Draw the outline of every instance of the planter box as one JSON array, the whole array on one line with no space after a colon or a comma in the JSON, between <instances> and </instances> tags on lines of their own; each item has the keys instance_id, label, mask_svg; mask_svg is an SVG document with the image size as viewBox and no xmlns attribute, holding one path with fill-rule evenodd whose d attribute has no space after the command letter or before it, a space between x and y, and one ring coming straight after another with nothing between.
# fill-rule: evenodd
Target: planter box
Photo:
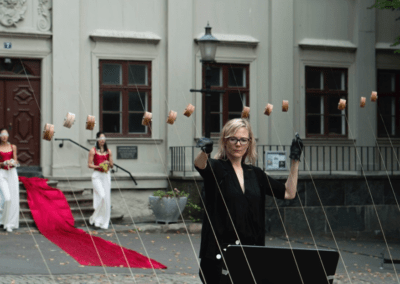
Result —
<instances>
[{"instance_id":1,"label":"planter box","mask_svg":"<svg viewBox=\"0 0 400 284\"><path fill-rule=\"evenodd\" d=\"M173 198L169 198L165 197L161 198L152 196L149 196L149 203L150 207L153 211L156 218L156 223L161 222L168 224L176 222L180 216L180 212L181 210L182 213L186 205L188 199L187 197ZM178 209L177 202L179 206Z\"/></svg>"}]
</instances>

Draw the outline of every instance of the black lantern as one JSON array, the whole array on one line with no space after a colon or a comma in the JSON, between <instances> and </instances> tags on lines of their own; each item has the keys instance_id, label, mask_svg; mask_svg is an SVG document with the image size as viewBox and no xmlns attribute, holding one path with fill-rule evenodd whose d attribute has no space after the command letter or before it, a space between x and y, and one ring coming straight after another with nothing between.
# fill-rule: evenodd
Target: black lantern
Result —
<instances>
[{"instance_id":1,"label":"black lantern","mask_svg":"<svg viewBox=\"0 0 400 284\"><path fill-rule=\"evenodd\" d=\"M200 48L201 56L203 62L214 62L216 53L217 45L219 44L219 40L216 39L211 33L211 28L207 22L207 27L205 27L205 35L201 37L201 38L197 40L198 43Z\"/></svg>"}]
</instances>

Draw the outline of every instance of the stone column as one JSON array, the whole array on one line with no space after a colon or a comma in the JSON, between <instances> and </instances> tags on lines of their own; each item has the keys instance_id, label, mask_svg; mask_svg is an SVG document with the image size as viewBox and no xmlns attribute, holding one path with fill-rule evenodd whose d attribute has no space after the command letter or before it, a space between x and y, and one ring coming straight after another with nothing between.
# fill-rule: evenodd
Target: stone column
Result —
<instances>
[{"instance_id":1,"label":"stone column","mask_svg":"<svg viewBox=\"0 0 400 284\"><path fill-rule=\"evenodd\" d=\"M79 0L70 0L66 1L53 1L53 73L52 110L53 120L50 122L55 125L55 137L60 138L69 138L75 141L79 142L79 129L85 126L86 117L80 117L79 112L82 102L79 95L80 89L80 70L79 66L80 50L79 46L80 28L80 9ZM53 142L53 153L52 162L53 176L76 176L81 174L80 159L83 154L87 155L83 150L69 142L65 142L63 148L58 148L59 142ZM63 127L64 118L68 112L76 113L76 122L70 129Z\"/></svg>"},{"instance_id":2,"label":"stone column","mask_svg":"<svg viewBox=\"0 0 400 284\"><path fill-rule=\"evenodd\" d=\"M356 54L355 95L353 96L357 101L349 103L357 106L354 116L350 116L349 119L356 119L356 129L352 129L354 137L349 133L349 138L353 138L357 139L357 146L375 146L375 140L374 135L377 135L376 126L377 128L377 103L370 102L371 91L376 89L376 64L375 41L375 9L366 9L376 2L373 0L368 0L366 1L357 1L357 8L356 41L357 49ZM367 98L367 102L365 108L361 108L358 106L361 95Z\"/></svg>"},{"instance_id":3,"label":"stone column","mask_svg":"<svg viewBox=\"0 0 400 284\"><path fill-rule=\"evenodd\" d=\"M270 50L270 85L268 93L269 100L274 106L273 112L269 119L271 120L268 136L268 144L280 145L280 143L290 145L294 136L293 130L294 124L294 105L298 103L294 99L294 88L293 84L294 80L294 35L294 13L293 9L294 4L293 0L274 0L270 2ZM282 112L282 100L289 100L289 112Z\"/></svg>"},{"instance_id":4,"label":"stone column","mask_svg":"<svg viewBox=\"0 0 400 284\"><path fill-rule=\"evenodd\" d=\"M168 29L167 33L168 37L167 42L167 94L168 98L167 113L172 109L178 112L178 117L174 125L165 125L167 128L167 153L170 154L169 149L170 146L188 146L193 145L193 139L195 131L195 127L193 121L195 113L188 118L182 115L188 103L195 105L195 96L201 96L201 93L190 93L189 89L193 88L194 53L194 48L193 23L194 19L192 14L193 8L193 0L175 0L173 1L168 1L168 16L167 21ZM190 158L191 152L186 155L188 159L186 162L188 167L192 167ZM201 112L202 110L200 106L196 106L195 112Z\"/></svg>"}]
</instances>

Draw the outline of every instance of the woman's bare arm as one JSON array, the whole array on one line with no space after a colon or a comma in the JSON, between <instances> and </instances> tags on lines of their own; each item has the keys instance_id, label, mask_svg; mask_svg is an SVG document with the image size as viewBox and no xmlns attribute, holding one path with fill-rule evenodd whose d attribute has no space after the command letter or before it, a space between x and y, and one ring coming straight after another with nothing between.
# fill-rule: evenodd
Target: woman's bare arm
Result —
<instances>
[{"instance_id":1,"label":"woman's bare arm","mask_svg":"<svg viewBox=\"0 0 400 284\"><path fill-rule=\"evenodd\" d=\"M12 145L13 153L13 158L15 162L16 166L18 163L17 149L16 145Z\"/></svg>"},{"instance_id":2,"label":"woman's bare arm","mask_svg":"<svg viewBox=\"0 0 400 284\"><path fill-rule=\"evenodd\" d=\"M296 195L297 189L298 175L299 161L292 160L291 164L290 173L286 183L285 184L286 189L285 194L285 199L294 199Z\"/></svg>"},{"instance_id":3,"label":"woman's bare arm","mask_svg":"<svg viewBox=\"0 0 400 284\"><path fill-rule=\"evenodd\" d=\"M113 158L111 150L107 150L109 151L109 165L112 169L113 167Z\"/></svg>"},{"instance_id":4,"label":"woman's bare arm","mask_svg":"<svg viewBox=\"0 0 400 284\"><path fill-rule=\"evenodd\" d=\"M88 161L88 167L92 169L97 169L101 167L99 166L95 166L93 163L93 162L95 151L93 147L89 152Z\"/></svg>"},{"instance_id":5,"label":"woman's bare arm","mask_svg":"<svg viewBox=\"0 0 400 284\"><path fill-rule=\"evenodd\" d=\"M207 165L208 156L209 155L202 151L201 150L195 159L194 164L197 168L201 169L205 169Z\"/></svg>"}]
</instances>

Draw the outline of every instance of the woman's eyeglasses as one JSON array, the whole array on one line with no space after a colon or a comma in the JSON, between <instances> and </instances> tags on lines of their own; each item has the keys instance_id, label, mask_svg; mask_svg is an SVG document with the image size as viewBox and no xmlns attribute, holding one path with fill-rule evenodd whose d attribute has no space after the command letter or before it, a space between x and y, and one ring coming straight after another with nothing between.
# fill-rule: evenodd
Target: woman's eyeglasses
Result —
<instances>
[{"instance_id":1,"label":"woman's eyeglasses","mask_svg":"<svg viewBox=\"0 0 400 284\"><path fill-rule=\"evenodd\" d=\"M247 145L250 140L250 138L243 138L239 139L235 137L228 137L228 141L232 144L234 145L237 144L238 140L239 141L241 145Z\"/></svg>"}]
</instances>

